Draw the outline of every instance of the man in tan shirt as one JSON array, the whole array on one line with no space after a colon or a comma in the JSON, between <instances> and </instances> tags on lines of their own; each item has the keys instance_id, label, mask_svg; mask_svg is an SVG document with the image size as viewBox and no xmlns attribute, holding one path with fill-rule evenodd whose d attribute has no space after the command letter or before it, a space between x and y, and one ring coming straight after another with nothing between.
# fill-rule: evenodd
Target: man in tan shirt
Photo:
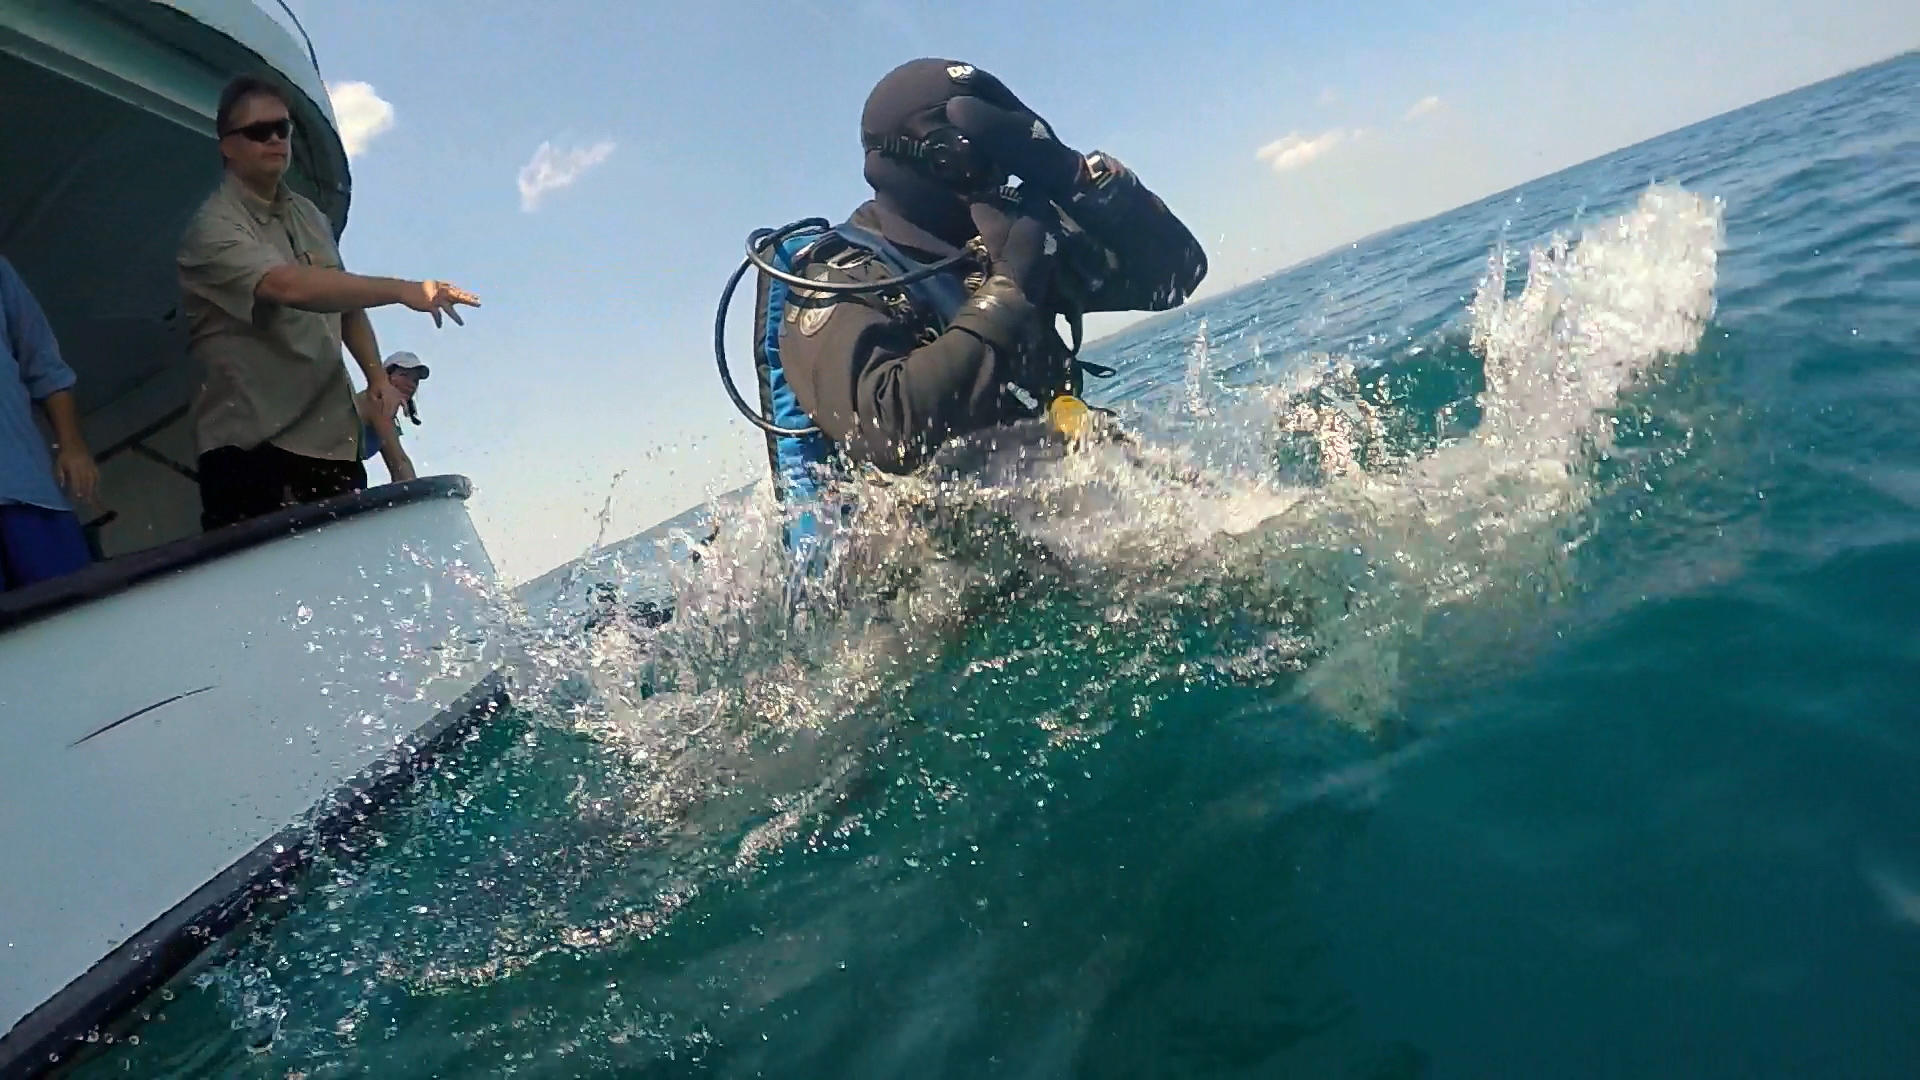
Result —
<instances>
[{"instance_id":1,"label":"man in tan shirt","mask_svg":"<svg viewBox=\"0 0 1920 1080\"><path fill-rule=\"evenodd\" d=\"M366 488L360 449L361 421L342 356L342 344L363 369L369 397L391 412L399 398L381 364L378 345L365 309L393 303L462 323L455 305L479 306L477 297L448 283L369 277L345 272L326 216L282 181L290 161L292 122L283 92L266 80L242 75L224 89L215 121L226 171L221 184L198 210L183 236L178 259L189 329L189 354L203 369L205 379L193 403L203 528L211 530L284 507Z\"/></svg>"}]
</instances>

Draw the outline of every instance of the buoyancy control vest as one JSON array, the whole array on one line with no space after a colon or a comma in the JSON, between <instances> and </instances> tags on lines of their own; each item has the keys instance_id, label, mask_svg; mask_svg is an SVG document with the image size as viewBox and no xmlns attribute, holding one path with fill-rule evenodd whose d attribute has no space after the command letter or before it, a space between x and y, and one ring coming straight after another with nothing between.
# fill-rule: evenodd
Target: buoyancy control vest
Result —
<instances>
[{"instance_id":1,"label":"buoyancy control vest","mask_svg":"<svg viewBox=\"0 0 1920 1080\"><path fill-rule=\"evenodd\" d=\"M775 494L783 509L785 545L798 564L808 564L817 556L822 514L828 511L830 483L841 467L833 446L800 405L780 360L780 336L790 306L799 303L832 304L844 297L825 293L795 296L803 288L763 272L756 313L755 362L762 414L771 424L766 436ZM900 284L845 295L844 299L867 303L890 295L906 299L921 332L942 333L967 297L961 282L943 271L946 265L921 263L876 232L844 222L825 231L785 235L768 253L770 264L789 275L802 276L820 266L851 270L870 261L878 262L893 279L913 279Z\"/></svg>"}]
</instances>

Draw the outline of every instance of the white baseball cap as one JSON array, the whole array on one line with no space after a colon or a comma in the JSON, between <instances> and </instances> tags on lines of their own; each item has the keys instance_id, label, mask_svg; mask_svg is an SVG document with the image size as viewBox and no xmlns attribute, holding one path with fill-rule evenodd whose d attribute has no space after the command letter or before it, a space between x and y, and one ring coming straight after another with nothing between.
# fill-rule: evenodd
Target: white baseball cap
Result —
<instances>
[{"instance_id":1,"label":"white baseball cap","mask_svg":"<svg viewBox=\"0 0 1920 1080\"><path fill-rule=\"evenodd\" d=\"M429 376L429 368L411 351L396 351L387 357L384 364L385 369L390 373L397 370L406 371L417 379L424 380Z\"/></svg>"}]
</instances>

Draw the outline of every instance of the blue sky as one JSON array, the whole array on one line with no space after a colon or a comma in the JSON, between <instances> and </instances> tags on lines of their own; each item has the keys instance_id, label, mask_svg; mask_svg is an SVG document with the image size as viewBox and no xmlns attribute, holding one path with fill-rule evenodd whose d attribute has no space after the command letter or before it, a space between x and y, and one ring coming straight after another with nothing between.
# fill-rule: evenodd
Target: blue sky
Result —
<instances>
[{"instance_id":1,"label":"blue sky","mask_svg":"<svg viewBox=\"0 0 1920 1080\"><path fill-rule=\"evenodd\" d=\"M750 229L807 216L841 217L863 198L856 118L869 87L894 64L921 55L955 56L997 73L1077 148L1110 150L1138 171L1204 239L1214 264L1205 296L1383 228L1427 216L1636 141L1920 45L1920 6L1872 0L1703 0L1697 3L1327 2L1167 3L1144 2L911 4L894 0L708 0L707 4L477 0L288 0L307 28L354 144L354 203L342 251L351 269L383 275L448 278L481 294L486 306L448 330L398 308L374 314L383 349L412 348L434 367L408 441L421 472L461 472L476 480L475 518L501 572L518 582L588 550L608 505L607 540L617 539L759 474L764 445L728 405L712 370L712 304ZM522 176L571 181L523 196Z\"/></svg>"}]
</instances>

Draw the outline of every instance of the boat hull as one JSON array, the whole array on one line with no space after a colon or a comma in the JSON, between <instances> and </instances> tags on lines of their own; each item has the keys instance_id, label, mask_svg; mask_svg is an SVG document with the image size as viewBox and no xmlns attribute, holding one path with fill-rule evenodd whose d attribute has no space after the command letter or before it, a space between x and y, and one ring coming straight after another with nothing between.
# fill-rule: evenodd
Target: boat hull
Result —
<instances>
[{"instance_id":1,"label":"boat hull","mask_svg":"<svg viewBox=\"0 0 1920 1080\"><path fill-rule=\"evenodd\" d=\"M103 564L0 632L0 780L7 807L0 828L0 1030L0 1074L10 1075L30 1058L36 1066L176 971L244 909L247 898L303 860L315 839L347 827L408 778L419 760L501 702L492 569L457 491L420 480L396 496L358 495L335 507L300 508L288 531L269 521L133 558L135 580L114 588L113 564ZM169 553L191 563L168 571ZM194 562L194 544L216 553Z\"/></svg>"}]
</instances>

